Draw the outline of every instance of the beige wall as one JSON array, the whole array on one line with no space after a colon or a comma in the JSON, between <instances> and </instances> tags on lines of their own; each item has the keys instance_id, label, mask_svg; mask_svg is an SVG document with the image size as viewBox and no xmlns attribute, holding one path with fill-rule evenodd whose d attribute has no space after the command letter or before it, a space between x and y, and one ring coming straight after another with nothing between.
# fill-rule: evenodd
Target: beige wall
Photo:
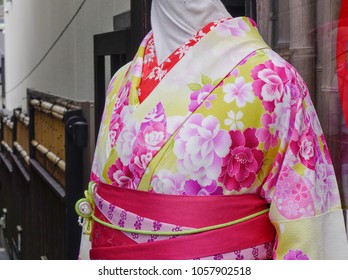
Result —
<instances>
[{"instance_id":1,"label":"beige wall","mask_svg":"<svg viewBox=\"0 0 348 280\"><path fill-rule=\"evenodd\" d=\"M22 81L32 70L43 57L76 12L83 0L16 0L7 7L8 11L5 15L5 41L6 73L6 96L5 105L9 110L21 105L26 110L26 88L35 88L40 91L49 92L54 95L81 101L93 101L94 90L93 73L93 35L113 30L113 16L124 12L130 9L130 0L87 0L77 16L51 51L36 70L28 77Z\"/></svg>"}]
</instances>

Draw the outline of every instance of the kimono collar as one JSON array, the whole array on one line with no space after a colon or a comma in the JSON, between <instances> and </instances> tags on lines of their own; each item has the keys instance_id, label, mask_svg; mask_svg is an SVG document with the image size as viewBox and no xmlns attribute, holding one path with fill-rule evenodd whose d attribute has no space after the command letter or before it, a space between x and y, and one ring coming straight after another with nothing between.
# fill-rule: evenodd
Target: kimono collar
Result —
<instances>
[{"instance_id":1,"label":"kimono collar","mask_svg":"<svg viewBox=\"0 0 348 280\"><path fill-rule=\"evenodd\" d=\"M231 16L223 5L220 0L175 0L152 0L151 21L158 63L162 63L173 51L186 42L199 30L209 23L222 18L227 18Z\"/></svg>"}]
</instances>

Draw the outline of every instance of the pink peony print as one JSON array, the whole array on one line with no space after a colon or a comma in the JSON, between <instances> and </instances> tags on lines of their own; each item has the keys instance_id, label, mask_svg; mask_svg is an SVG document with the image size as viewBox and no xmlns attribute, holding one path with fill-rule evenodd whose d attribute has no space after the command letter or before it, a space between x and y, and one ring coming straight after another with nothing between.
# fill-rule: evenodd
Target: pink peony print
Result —
<instances>
[{"instance_id":1,"label":"pink peony print","mask_svg":"<svg viewBox=\"0 0 348 280\"><path fill-rule=\"evenodd\" d=\"M118 159L115 164L114 164L109 168L108 172L108 176L111 181L111 185L113 186L131 189L134 189L135 187L134 177L132 173L128 167L123 165L120 159Z\"/></svg>"},{"instance_id":2,"label":"pink peony print","mask_svg":"<svg viewBox=\"0 0 348 280\"><path fill-rule=\"evenodd\" d=\"M153 152L147 149L146 147L142 146L136 146L134 150L133 156L130 163L129 167L131 171L137 178L141 178L148 165L151 161L153 157Z\"/></svg>"},{"instance_id":3,"label":"pink peony print","mask_svg":"<svg viewBox=\"0 0 348 280\"><path fill-rule=\"evenodd\" d=\"M131 83L129 80L124 87L123 85L118 92L117 100L115 104L115 109L113 110L118 112L123 109L121 108L129 104L129 96L131 87Z\"/></svg>"},{"instance_id":4,"label":"pink peony print","mask_svg":"<svg viewBox=\"0 0 348 280\"><path fill-rule=\"evenodd\" d=\"M116 142L116 150L118 154L119 157L124 165L129 165L131 159L133 155L133 151L135 146L136 146L137 137L139 132L139 124L136 120L132 119L128 120L125 126L122 130Z\"/></svg>"},{"instance_id":5,"label":"pink peony print","mask_svg":"<svg viewBox=\"0 0 348 280\"><path fill-rule=\"evenodd\" d=\"M166 118L162 103L158 103L145 117L143 121L140 123L128 114L123 115L121 112L120 121L127 119L126 125L122 130L116 142L116 150L124 165L135 164L135 166L130 169L140 171L137 169L141 166L145 167L145 162L149 163L150 155L151 154L151 159L164 143L166 139Z\"/></svg>"},{"instance_id":6,"label":"pink peony print","mask_svg":"<svg viewBox=\"0 0 348 280\"><path fill-rule=\"evenodd\" d=\"M252 103L255 99L255 97L252 88L252 83L245 83L245 81L243 77L237 77L234 83L228 83L223 86L223 92L225 93L224 100L225 102L230 103L234 101L236 101L237 106L240 108L240 107L244 107L247 103Z\"/></svg>"},{"instance_id":7,"label":"pink peony print","mask_svg":"<svg viewBox=\"0 0 348 280\"><path fill-rule=\"evenodd\" d=\"M188 180L185 184L185 188L184 186L186 196L187 195L198 196L222 195L223 195L223 191L222 187L218 186L217 185L216 181L213 181L210 185L206 186L202 186L196 181L192 180Z\"/></svg>"},{"instance_id":8,"label":"pink peony print","mask_svg":"<svg viewBox=\"0 0 348 280\"><path fill-rule=\"evenodd\" d=\"M128 113L132 113L130 111L131 106L128 106L129 102L129 97L131 84L129 81L125 86L121 87L118 93L118 94L115 105L112 115L109 128L109 137L112 148L113 147L124 125L124 120L127 115L128 117Z\"/></svg>"},{"instance_id":9,"label":"pink peony print","mask_svg":"<svg viewBox=\"0 0 348 280\"><path fill-rule=\"evenodd\" d=\"M315 148L315 142L314 140L316 137L313 132L308 126L307 129L304 131L294 139L290 142L290 148L294 155L298 156L302 164L308 168L314 170L315 164L315 157L316 153Z\"/></svg>"},{"instance_id":10,"label":"pink peony print","mask_svg":"<svg viewBox=\"0 0 348 280\"><path fill-rule=\"evenodd\" d=\"M274 109L276 103L281 101L284 91L286 85L290 79L288 75L292 74L284 67L279 67L274 65L273 61L270 60L257 66L252 70L252 77L254 81L252 85L254 91L256 95L261 99L264 106L267 111L272 112Z\"/></svg>"},{"instance_id":11,"label":"pink peony print","mask_svg":"<svg viewBox=\"0 0 348 280\"><path fill-rule=\"evenodd\" d=\"M140 126L140 130L137 136L137 144L141 147L145 147L147 150L152 152L153 154L161 148L166 139L166 122L167 124L165 112L162 104L158 103L145 117Z\"/></svg>"},{"instance_id":12,"label":"pink peony print","mask_svg":"<svg viewBox=\"0 0 348 280\"><path fill-rule=\"evenodd\" d=\"M157 123L163 123L163 125L166 121L166 118L165 111L162 104L160 103L158 103L153 109L148 112L144 119L142 123L142 127L148 125L146 124L150 122Z\"/></svg>"},{"instance_id":13,"label":"pink peony print","mask_svg":"<svg viewBox=\"0 0 348 280\"><path fill-rule=\"evenodd\" d=\"M163 144L165 140L165 126L161 123L152 123L154 124L149 124L142 130L140 130L138 137L138 144L141 146L145 147L149 150L152 151L156 151L160 149L160 148Z\"/></svg>"},{"instance_id":14,"label":"pink peony print","mask_svg":"<svg viewBox=\"0 0 348 280\"><path fill-rule=\"evenodd\" d=\"M210 94L212 95L209 95L213 90L216 87L210 84L208 84L203 86L200 90L193 91L190 96L190 100L189 109L190 112L194 112L204 101L204 103L207 109L210 109L212 105L211 104L210 100L211 101L216 99L216 95Z\"/></svg>"},{"instance_id":15,"label":"pink peony print","mask_svg":"<svg viewBox=\"0 0 348 280\"><path fill-rule=\"evenodd\" d=\"M196 180L200 185L205 186L210 185L213 180L216 180L221 172L222 159L228 154L228 148L232 143L227 131L220 129L220 124L218 119L212 116L204 117L200 114L193 114L183 126L175 137L174 152L178 160L178 168L181 173L189 175L192 180Z\"/></svg>"},{"instance_id":16,"label":"pink peony print","mask_svg":"<svg viewBox=\"0 0 348 280\"><path fill-rule=\"evenodd\" d=\"M145 117L143 121L139 124L138 122L134 121L133 129L124 128L124 132L127 137L129 137L129 140L122 142L123 130L121 134L120 139L117 143L122 145L118 153L120 158L129 165L129 168L136 178L140 180L149 164L157 152L163 145L166 140L166 118L164 109L161 103L158 103ZM133 149L129 155L130 146Z\"/></svg>"},{"instance_id":17,"label":"pink peony print","mask_svg":"<svg viewBox=\"0 0 348 280\"><path fill-rule=\"evenodd\" d=\"M287 254L285 256L284 254L283 260L309 260L309 257L300 250L289 250Z\"/></svg>"},{"instance_id":18,"label":"pink peony print","mask_svg":"<svg viewBox=\"0 0 348 280\"><path fill-rule=\"evenodd\" d=\"M166 194L177 195L182 195L184 191L185 182L186 180L186 176L182 174L178 173L172 173L168 170L162 169L164 170L161 170L152 178L151 183L152 190L156 193Z\"/></svg>"},{"instance_id":19,"label":"pink peony print","mask_svg":"<svg viewBox=\"0 0 348 280\"><path fill-rule=\"evenodd\" d=\"M90 181L94 182L98 182L99 180L99 179L98 175L94 172L92 171L90 174Z\"/></svg>"},{"instance_id":20,"label":"pink peony print","mask_svg":"<svg viewBox=\"0 0 348 280\"><path fill-rule=\"evenodd\" d=\"M271 114L264 114L261 119L261 120L263 127L258 129L256 132L256 136L260 142L264 143L264 146L267 151L270 147L275 147L278 143L278 132L275 128L276 116L275 114L269 115Z\"/></svg>"},{"instance_id":21,"label":"pink peony print","mask_svg":"<svg viewBox=\"0 0 348 280\"><path fill-rule=\"evenodd\" d=\"M224 158L223 163L222 171L219 177L219 181L225 185L227 190L232 191L232 190L239 191L244 188L250 188L254 182L263 162L264 156L263 152L257 148L259 143L255 135L256 129L247 128L244 132L238 131L230 131L230 137L232 141L228 155Z\"/></svg>"}]
</instances>

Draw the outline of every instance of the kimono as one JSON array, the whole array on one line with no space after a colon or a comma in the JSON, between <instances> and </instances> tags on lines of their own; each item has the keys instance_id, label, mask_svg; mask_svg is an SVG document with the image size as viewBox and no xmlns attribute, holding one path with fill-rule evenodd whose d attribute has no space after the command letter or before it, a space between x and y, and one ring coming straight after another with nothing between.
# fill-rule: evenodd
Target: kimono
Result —
<instances>
[{"instance_id":1,"label":"kimono","mask_svg":"<svg viewBox=\"0 0 348 280\"><path fill-rule=\"evenodd\" d=\"M264 43L253 20L245 17L218 20L209 24L169 56L162 64L158 65L152 31L145 37L134 59L115 74L109 85L103 117L96 147L89 191L77 204L77 211L84 219L85 231L91 233L92 248L89 255L93 259L294 259L348 259L347 239L336 178L326 142L306 85L296 70Z\"/></svg>"}]
</instances>

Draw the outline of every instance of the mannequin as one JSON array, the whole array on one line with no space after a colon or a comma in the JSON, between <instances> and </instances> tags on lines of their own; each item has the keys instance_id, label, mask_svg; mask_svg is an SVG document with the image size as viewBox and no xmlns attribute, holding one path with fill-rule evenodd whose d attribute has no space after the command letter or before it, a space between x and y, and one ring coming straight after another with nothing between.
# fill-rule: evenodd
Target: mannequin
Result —
<instances>
[{"instance_id":1,"label":"mannequin","mask_svg":"<svg viewBox=\"0 0 348 280\"><path fill-rule=\"evenodd\" d=\"M255 22L245 17L232 18L219 0L153 0L151 19L153 30L145 37L132 61L117 71L110 83L93 163L89 188L85 193L86 197L76 203L78 215L83 218L84 233L91 235L92 247L89 253L92 259L162 260L185 259L348 259L348 246L337 183L326 142L307 88L295 69L266 45L255 26Z\"/></svg>"},{"instance_id":2,"label":"mannequin","mask_svg":"<svg viewBox=\"0 0 348 280\"><path fill-rule=\"evenodd\" d=\"M176 48L180 46L188 40L199 30L209 23L224 18L231 18L231 16L223 5L220 0L167 0L152 0L151 17L151 22L154 38L157 57L159 64L163 62Z\"/></svg>"}]
</instances>

